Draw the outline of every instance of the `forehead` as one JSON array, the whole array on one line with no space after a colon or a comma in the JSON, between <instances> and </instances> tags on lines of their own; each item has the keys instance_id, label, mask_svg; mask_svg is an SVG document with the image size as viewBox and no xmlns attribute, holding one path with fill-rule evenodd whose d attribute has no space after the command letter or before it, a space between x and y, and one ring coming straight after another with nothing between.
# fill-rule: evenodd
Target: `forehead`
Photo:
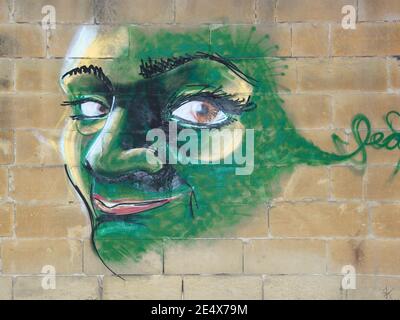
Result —
<instances>
[{"instance_id":1,"label":"forehead","mask_svg":"<svg viewBox=\"0 0 400 320\"><path fill-rule=\"evenodd\" d=\"M142 60L166 58L176 56L181 56L198 52L209 52L209 34L207 28L172 29L174 28L163 29L127 26L115 27L91 26L83 26L76 34L71 43L67 53L67 57L61 71L61 75L73 69L84 65L88 66L92 64L97 66L101 66L105 74L111 78L117 76L119 81L123 81L123 76L128 76L130 82L137 79L132 79L132 75L137 75ZM134 70L133 74L128 74L130 70Z\"/></svg>"},{"instance_id":2,"label":"forehead","mask_svg":"<svg viewBox=\"0 0 400 320\"><path fill-rule=\"evenodd\" d=\"M162 29L151 27L139 27L129 26L115 27L83 26L76 34L70 46L62 71L61 76L76 68L93 65L101 67L102 71L112 82L124 85L144 79L140 74L140 69L144 62L147 63L149 58L153 60L166 59L173 57L187 57L198 53L207 54L211 52L211 35L208 27L176 28L171 27ZM205 61L197 61L191 64L199 65L201 70L209 76L229 71L226 67L217 62L205 59ZM224 37L224 46L218 45L223 53L229 56L229 53L236 52L231 38L229 42L230 33ZM64 78L64 84L72 79ZM242 90L247 91L250 89L246 86Z\"/></svg>"}]
</instances>

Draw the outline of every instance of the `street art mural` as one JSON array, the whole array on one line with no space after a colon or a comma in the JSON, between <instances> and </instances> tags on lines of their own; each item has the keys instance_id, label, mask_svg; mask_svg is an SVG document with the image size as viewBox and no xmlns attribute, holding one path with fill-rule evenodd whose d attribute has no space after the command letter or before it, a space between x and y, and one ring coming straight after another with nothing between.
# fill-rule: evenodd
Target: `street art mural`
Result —
<instances>
[{"instance_id":1,"label":"street art mural","mask_svg":"<svg viewBox=\"0 0 400 320\"><path fill-rule=\"evenodd\" d=\"M72 42L59 80L67 99L62 105L69 109L70 119L66 122L62 142L66 174L87 208L91 219L93 247L104 264L118 274L118 265L139 260L144 253L157 248L167 239L186 239L200 237L211 230L222 235L250 217L258 206L271 200L282 175L291 173L297 165L322 166L351 160L366 163L368 147L392 149L399 148L399 134L392 123L400 114L394 111L386 115L386 122L392 134L386 136L381 132L371 132L371 125L365 116L357 114L353 120L353 134L358 146L350 153L344 153L344 142L337 136L332 136L338 149L337 153L326 152L301 136L285 113L283 100L279 97L276 76L283 71L285 62L273 57L276 47L269 43L268 36L259 32L255 27L231 27L187 29L160 29L130 26L107 29L83 27Z\"/></svg>"}]
</instances>

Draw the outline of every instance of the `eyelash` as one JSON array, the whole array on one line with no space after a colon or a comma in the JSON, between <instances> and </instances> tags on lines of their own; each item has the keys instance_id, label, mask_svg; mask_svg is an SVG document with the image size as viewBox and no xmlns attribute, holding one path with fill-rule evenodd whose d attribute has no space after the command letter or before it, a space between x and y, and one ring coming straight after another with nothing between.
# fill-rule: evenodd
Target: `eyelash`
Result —
<instances>
[{"instance_id":1,"label":"eyelash","mask_svg":"<svg viewBox=\"0 0 400 320\"><path fill-rule=\"evenodd\" d=\"M90 116L76 115L72 115L69 117L73 120L80 120L95 119L99 119L102 117L96 116Z\"/></svg>"},{"instance_id":2,"label":"eyelash","mask_svg":"<svg viewBox=\"0 0 400 320\"><path fill-rule=\"evenodd\" d=\"M206 91L207 87L204 88L195 93L189 94L176 95L172 97L166 107L163 111L164 119L170 119L173 111L177 109L185 103L196 99L212 99L216 101L215 106L220 110L227 113L227 119L221 123L213 125L205 125L204 128L218 128L238 120L233 117L233 115L240 115L244 112L250 111L256 108L256 104L250 101L250 95L247 100L238 98L234 100L234 95L225 92L219 87L211 91ZM83 103L93 101L102 104L102 102L91 98L84 98L70 101L64 101L60 106L77 106ZM98 119L101 117L95 116L91 117L82 115L71 115L70 118L74 120ZM229 103L233 105L230 107L231 111L224 108L224 104ZM188 121L181 120L183 123L190 124Z\"/></svg>"},{"instance_id":3,"label":"eyelash","mask_svg":"<svg viewBox=\"0 0 400 320\"><path fill-rule=\"evenodd\" d=\"M201 126L198 128L219 128L226 125L230 124L235 121L238 121L232 115L240 115L244 112L253 110L256 106L253 102L250 101L251 96L247 100L238 98L239 99L234 99L234 95L225 92L219 87L212 91L204 91L207 89L206 87L193 94L188 94L176 95L171 98L164 112L164 119L168 120L171 116L173 111L174 111L187 102L192 101L198 99L212 99L216 101L215 106L220 110L227 113L227 119L221 123ZM232 103L231 109L235 109L231 111L224 109L224 103ZM188 121L181 120L182 123L187 124L193 124Z\"/></svg>"},{"instance_id":4,"label":"eyelash","mask_svg":"<svg viewBox=\"0 0 400 320\"><path fill-rule=\"evenodd\" d=\"M61 102L61 106L76 106L76 105L91 101L95 101L95 100L87 98L83 98L81 99L65 101L62 104Z\"/></svg>"},{"instance_id":5,"label":"eyelash","mask_svg":"<svg viewBox=\"0 0 400 320\"><path fill-rule=\"evenodd\" d=\"M181 124L184 128L184 125L190 125L191 128L202 129L217 129L230 124L238 120L232 117L232 116L228 114L226 119L224 121L214 124L207 124L201 125L197 123L194 123L183 119L179 119L178 124Z\"/></svg>"},{"instance_id":6,"label":"eyelash","mask_svg":"<svg viewBox=\"0 0 400 320\"><path fill-rule=\"evenodd\" d=\"M61 103L61 106L77 106L82 104L86 102L95 102L104 105L102 102L92 98L84 98L80 99L67 101L63 101L65 102ZM102 117L96 116L92 116L76 115L72 115L69 117L73 120L78 120L95 119L99 119Z\"/></svg>"}]
</instances>

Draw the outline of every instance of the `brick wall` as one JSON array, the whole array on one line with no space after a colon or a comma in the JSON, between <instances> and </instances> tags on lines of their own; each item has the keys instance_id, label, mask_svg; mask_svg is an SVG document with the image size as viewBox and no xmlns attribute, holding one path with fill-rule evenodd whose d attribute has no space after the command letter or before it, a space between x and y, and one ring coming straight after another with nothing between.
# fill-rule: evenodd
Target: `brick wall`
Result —
<instances>
[{"instance_id":1,"label":"brick wall","mask_svg":"<svg viewBox=\"0 0 400 320\"><path fill-rule=\"evenodd\" d=\"M400 157L399 150L368 149L368 164L363 168L346 164L318 167L297 167L293 174L281 180L282 190L270 204L260 207L254 217L239 226L229 238L200 239L188 246L182 239L165 248L162 254L150 252L130 270L124 281L111 275L94 254L89 243L90 228L88 216L66 179L59 150L60 124L64 111L57 107L63 99L57 80L70 39L81 24L153 24L161 28L166 24L178 24L184 26L206 24L255 24L270 34L272 42L279 45L278 56L285 58L289 69L279 82L290 90L280 94L285 101L284 109L302 134L324 150L335 150L330 135L335 132L349 143L349 151L354 145L350 128L352 117L358 113L368 115L374 129L390 133L383 119L386 112L400 108L400 67L395 55L400 56L400 1L394 0L137 0L0 0L0 299L59 298L100 299L124 298L137 299L227 299L320 298L343 299L365 298L382 299L400 299L400 177L391 175ZM43 31L40 24L43 5L54 5L57 11L57 25L55 30ZM354 265L357 273L357 290L341 290L343 265ZM53 265L57 271L56 290L43 290L41 273L43 265ZM356 30L343 30L341 9L345 5L354 5L357 15Z\"/></svg>"}]
</instances>

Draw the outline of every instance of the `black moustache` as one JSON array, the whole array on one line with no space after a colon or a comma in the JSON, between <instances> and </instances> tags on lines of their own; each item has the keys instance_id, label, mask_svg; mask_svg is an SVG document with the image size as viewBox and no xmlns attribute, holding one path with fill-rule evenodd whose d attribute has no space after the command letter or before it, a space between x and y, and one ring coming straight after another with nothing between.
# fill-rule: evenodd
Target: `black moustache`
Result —
<instances>
[{"instance_id":1,"label":"black moustache","mask_svg":"<svg viewBox=\"0 0 400 320\"><path fill-rule=\"evenodd\" d=\"M164 165L162 169L155 173L149 173L145 171L139 170L130 171L118 176L114 177L108 177L98 173L92 168L88 162L86 162L85 167L96 181L102 183L112 184L116 184L126 182L137 184L142 190L149 191L163 192L167 191L171 191L186 183L182 178L180 178L175 169L169 165Z\"/></svg>"}]
</instances>

